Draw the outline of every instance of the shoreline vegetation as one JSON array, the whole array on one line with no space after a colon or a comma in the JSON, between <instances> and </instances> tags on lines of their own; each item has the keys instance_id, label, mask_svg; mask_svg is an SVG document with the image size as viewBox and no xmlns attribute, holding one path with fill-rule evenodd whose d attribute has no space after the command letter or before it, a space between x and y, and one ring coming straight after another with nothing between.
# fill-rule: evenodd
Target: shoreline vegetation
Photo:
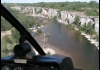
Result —
<instances>
[{"instance_id":1,"label":"shoreline vegetation","mask_svg":"<svg viewBox=\"0 0 100 70\"><path fill-rule=\"evenodd\" d=\"M82 31L81 34L81 35L86 36L84 37L88 39L86 40L89 40L91 44L94 44L97 48L99 51L99 42L94 39L91 38L91 35L87 34L86 33ZM79 31L79 29L75 27L73 28L77 31ZM59 20L55 20L59 22L59 23L63 23L64 22L60 22ZM42 17L41 15L40 17ZM66 24L64 23L66 25L68 24ZM34 16L34 15L33 14L33 16ZM45 18L45 17L44 16L44 18ZM43 25L43 27L44 27L44 26Z\"/></svg>"},{"instance_id":2,"label":"shoreline vegetation","mask_svg":"<svg viewBox=\"0 0 100 70\"><path fill-rule=\"evenodd\" d=\"M86 37L88 41L89 40L91 44L94 44L97 48L99 51L99 42L97 42L94 38L93 40L89 34L88 36L85 32L81 32L81 35L85 36L85 39ZM77 31L78 31L78 28L73 28Z\"/></svg>"},{"instance_id":3,"label":"shoreline vegetation","mask_svg":"<svg viewBox=\"0 0 100 70\"><path fill-rule=\"evenodd\" d=\"M91 44L94 44L97 48L99 51L99 42L98 42L94 39L91 38L91 35L88 35L84 33L86 32L81 32L81 35L86 36L84 37L88 39L86 40L89 40ZM50 48L44 48L46 47L43 48L44 52L48 55L51 55L56 54L56 51L53 49L49 47ZM34 50L36 54L37 56L38 54L39 53L35 50ZM45 26L41 25L41 26L37 28L41 29L40 28ZM74 27L75 30L78 31L78 28ZM34 32L38 31L36 30L38 29L33 29ZM31 27L30 29L32 29Z\"/></svg>"}]
</instances>

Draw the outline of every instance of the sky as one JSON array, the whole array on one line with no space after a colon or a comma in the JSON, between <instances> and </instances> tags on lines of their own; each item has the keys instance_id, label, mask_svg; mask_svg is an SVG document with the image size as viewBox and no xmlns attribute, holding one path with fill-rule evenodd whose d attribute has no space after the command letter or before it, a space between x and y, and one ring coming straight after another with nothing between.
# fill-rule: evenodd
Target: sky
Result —
<instances>
[{"instance_id":1,"label":"sky","mask_svg":"<svg viewBox=\"0 0 100 70\"><path fill-rule=\"evenodd\" d=\"M99 0L1 0L1 3L31 3L44 2L67 2L65 1L72 2L76 1L85 2L95 1L99 2Z\"/></svg>"}]
</instances>

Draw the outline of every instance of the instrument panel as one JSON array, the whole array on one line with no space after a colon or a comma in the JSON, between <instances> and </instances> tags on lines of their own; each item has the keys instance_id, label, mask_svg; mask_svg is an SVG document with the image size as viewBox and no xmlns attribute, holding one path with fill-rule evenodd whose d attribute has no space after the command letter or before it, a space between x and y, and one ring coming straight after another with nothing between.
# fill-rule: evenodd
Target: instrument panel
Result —
<instances>
[{"instance_id":1,"label":"instrument panel","mask_svg":"<svg viewBox=\"0 0 100 70\"><path fill-rule=\"evenodd\" d=\"M11 56L7 57L9 56L2 58L1 59L1 70L82 70L84 69L80 69L74 68L71 60L69 57L66 57L54 55L55 56L35 56L31 59L17 59L16 56Z\"/></svg>"},{"instance_id":2,"label":"instrument panel","mask_svg":"<svg viewBox=\"0 0 100 70\"><path fill-rule=\"evenodd\" d=\"M13 55L12 56L1 58L1 70L73 70L74 69L73 64L71 58L63 56L58 55L54 55L50 56L52 55L48 56L36 55L34 56L30 59L20 59L22 58L19 59L15 57L17 56Z\"/></svg>"},{"instance_id":3,"label":"instrument panel","mask_svg":"<svg viewBox=\"0 0 100 70\"><path fill-rule=\"evenodd\" d=\"M45 64L47 63L43 64L23 64L19 63L21 64L15 63L11 64L13 63L9 64L9 63L5 65L3 65L1 66L1 70L59 70L58 66L54 64Z\"/></svg>"}]
</instances>

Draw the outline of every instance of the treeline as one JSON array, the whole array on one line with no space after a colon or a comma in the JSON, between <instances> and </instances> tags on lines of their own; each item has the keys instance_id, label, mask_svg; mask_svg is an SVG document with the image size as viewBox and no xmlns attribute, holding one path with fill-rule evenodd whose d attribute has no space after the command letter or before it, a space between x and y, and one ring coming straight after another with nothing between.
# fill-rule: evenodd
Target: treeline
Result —
<instances>
[{"instance_id":1,"label":"treeline","mask_svg":"<svg viewBox=\"0 0 100 70\"><path fill-rule=\"evenodd\" d=\"M19 20L18 21L30 32L30 28L34 26L35 24L36 28L38 26L40 26L40 24L39 20L35 17L30 16L26 16L25 13L19 13L19 11L12 9L8 7L6 7L10 12L13 16L14 15L15 18ZM11 30L12 38L15 40L13 41L17 43L20 36L18 31L5 19L1 16L1 31L4 31ZM5 38L6 38L6 37L5 36Z\"/></svg>"},{"instance_id":2,"label":"treeline","mask_svg":"<svg viewBox=\"0 0 100 70\"><path fill-rule=\"evenodd\" d=\"M90 1L89 3L85 2L57 2L45 3L43 2L30 4L37 7L43 7L50 8L54 8L55 9L56 8L57 9L70 11L74 11L85 12L86 15L89 16L99 16L99 12L98 11L99 7L99 3L98 3L95 1Z\"/></svg>"},{"instance_id":3,"label":"treeline","mask_svg":"<svg viewBox=\"0 0 100 70\"><path fill-rule=\"evenodd\" d=\"M79 16L77 16L76 15L75 20L72 24L68 24L67 27L68 29L73 30L74 30L74 27L79 29L77 30L80 32L85 32L87 34L91 35L91 38L96 39L99 43L99 35L95 32L94 25L93 26L92 22L88 22L86 26L86 24L83 24L81 27Z\"/></svg>"},{"instance_id":4,"label":"treeline","mask_svg":"<svg viewBox=\"0 0 100 70\"><path fill-rule=\"evenodd\" d=\"M14 14L14 17L20 21L20 22L26 29L32 27L32 25L36 24L37 20L35 17L27 16L26 17L25 13L19 13L20 11L13 9L9 8L11 7L6 7L10 12L13 16ZM11 24L5 19L1 16L1 31L4 31L11 30L12 26L13 25L9 25Z\"/></svg>"},{"instance_id":5,"label":"treeline","mask_svg":"<svg viewBox=\"0 0 100 70\"><path fill-rule=\"evenodd\" d=\"M65 1L67 2L47 2L49 3L43 2L35 3L31 4L33 3L16 3L15 5L26 6L32 6L39 7L52 8L57 9L70 11L74 11L85 12L85 14L88 16L99 16L99 3L95 1L90 1L89 3L85 2L71 2ZM13 5L14 7L14 4L12 4ZM9 5L9 4L8 3L8 5ZM10 3L10 5L11 5L11 4Z\"/></svg>"}]
</instances>

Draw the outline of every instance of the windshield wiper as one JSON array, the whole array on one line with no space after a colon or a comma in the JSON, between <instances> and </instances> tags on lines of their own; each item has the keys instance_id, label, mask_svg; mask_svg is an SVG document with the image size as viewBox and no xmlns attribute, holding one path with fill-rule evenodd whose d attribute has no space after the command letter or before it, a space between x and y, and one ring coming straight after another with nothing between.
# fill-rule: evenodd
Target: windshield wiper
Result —
<instances>
[{"instance_id":1,"label":"windshield wiper","mask_svg":"<svg viewBox=\"0 0 100 70\"><path fill-rule=\"evenodd\" d=\"M40 55L47 55L45 53L39 45L35 40L30 34L24 27L12 14L1 4L1 15L13 26L21 33L19 34L24 34L26 40L28 40L31 44L38 52Z\"/></svg>"}]
</instances>

